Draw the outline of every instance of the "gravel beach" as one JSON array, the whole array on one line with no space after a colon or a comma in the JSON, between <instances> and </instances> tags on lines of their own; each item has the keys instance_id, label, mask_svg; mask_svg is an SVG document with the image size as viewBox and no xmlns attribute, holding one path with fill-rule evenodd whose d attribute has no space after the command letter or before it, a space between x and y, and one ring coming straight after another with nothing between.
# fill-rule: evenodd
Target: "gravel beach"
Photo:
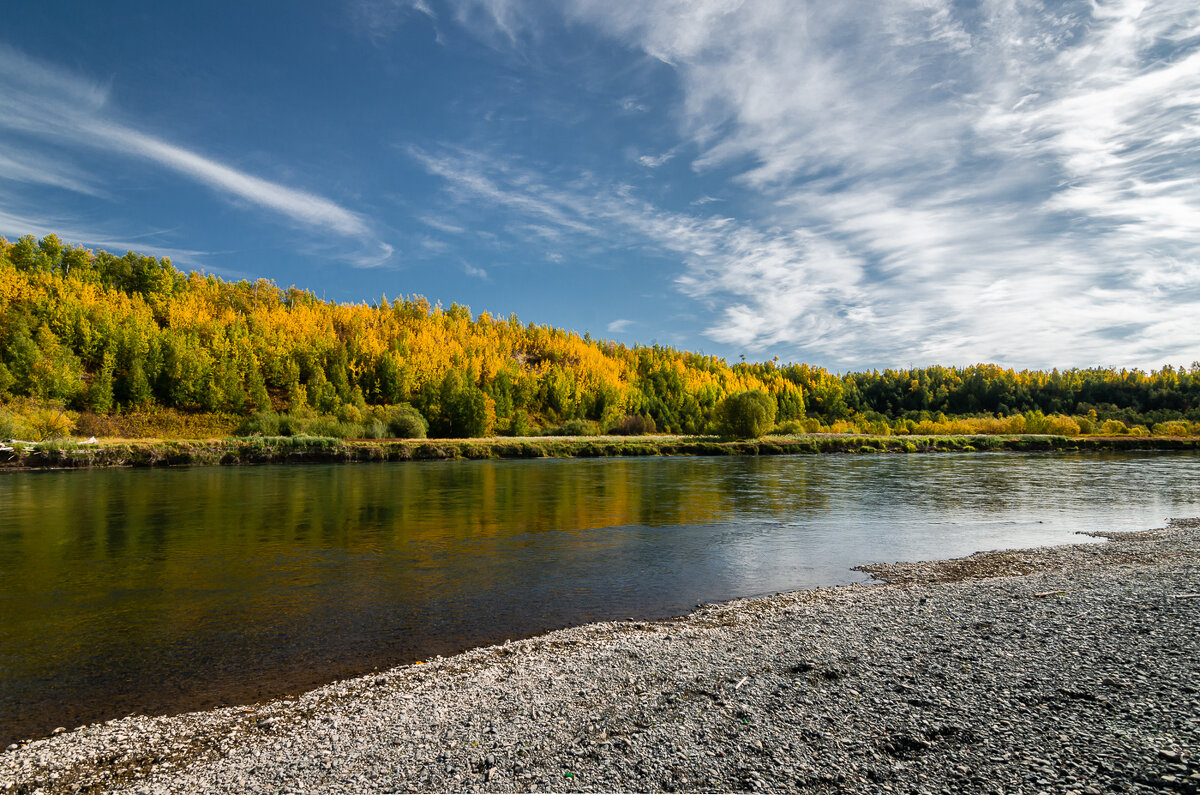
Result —
<instances>
[{"instance_id":1,"label":"gravel beach","mask_svg":"<svg viewBox=\"0 0 1200 795\"><path fill-rule=\"evenodd\" d=\"M1174 520L1164 529L1107 535L1108 543L984 553L958 560L865 567L884 584L835 587L704 606L676 620L605 623L573 628L332 684L289 700L166 717L130 717L59 733L0 752L0 790L24 793L78 792L741 791L814 792L1200 792L1200 520Z\"/></svg>"}]
</instances>

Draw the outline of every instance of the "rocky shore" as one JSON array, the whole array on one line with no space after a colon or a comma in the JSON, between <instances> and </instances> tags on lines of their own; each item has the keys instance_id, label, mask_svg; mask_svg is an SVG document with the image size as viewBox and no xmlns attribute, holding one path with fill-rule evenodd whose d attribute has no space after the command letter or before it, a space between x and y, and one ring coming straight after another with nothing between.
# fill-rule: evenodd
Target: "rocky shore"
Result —
<instances>
[{"instance_id":1,"label":"rocky shore","mask_svg":"<svg viewBox=\"0 0 1200 795\"><path fill-rule=\"evenodd\" d=\"M0 790L11 792L180 792L637 791L914 792L1200 792L1200 520L1175 520L1165 529L1109 535L1109 543L978 554L959 560L866 567L885 584L829 588L705 606L678 620L592 624L330 685L290 700L161 718L131 717L60 733L0 752Z\"/></svg>"}]
</instances>

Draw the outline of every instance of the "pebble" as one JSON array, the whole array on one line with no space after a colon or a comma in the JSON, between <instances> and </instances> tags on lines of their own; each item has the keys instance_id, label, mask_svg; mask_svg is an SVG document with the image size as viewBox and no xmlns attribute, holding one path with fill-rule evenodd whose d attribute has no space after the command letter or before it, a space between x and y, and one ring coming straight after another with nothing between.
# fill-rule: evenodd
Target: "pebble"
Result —
<instances>
[{"instance_id":1,"label":"pebble","mask_svg":"<svg viewBox=\"0 0 1200 795\"><path fill-rule=\"evenodd\" d=\"M705 606L687 617L654 622L612 622L573 628L341 682L280 702L163 717L133 716L8 747L0 757L0 791L57 793L82 791L159 793L508 791L1027 792L1195 791L1199 780L1200 608L1170 596L1200 592L1200 520L1178 520L1161 530L1109 535L1109 543L987 553L956 560L866 567L885 583L828 588Z\"/></svg>"}]
</instances>

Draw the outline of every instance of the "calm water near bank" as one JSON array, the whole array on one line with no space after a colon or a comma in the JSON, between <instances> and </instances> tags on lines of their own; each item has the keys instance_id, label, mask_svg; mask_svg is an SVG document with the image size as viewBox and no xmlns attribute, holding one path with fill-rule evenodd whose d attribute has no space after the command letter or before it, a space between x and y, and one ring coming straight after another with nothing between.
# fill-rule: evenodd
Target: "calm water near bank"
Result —
<instances>
[{"instance_id":1,"label":"calm water near bank","mask_svg":"<svg viewBox=\"0 0 1200 795\"><path fill-rule=\"evenodd\" d=\"M821 456L499 461L0 473L0 742L132 712L177 711L293 693L332 679L571 624L629 616L654 617L685 612L697 603L863 579L849 568L866 562L953 557L984 549L1080 541L1074 530L1130 530L1160 526L1166 517L1200 515L1200 455L947 454L916 456Z\"/></svg>"}]
</instances>

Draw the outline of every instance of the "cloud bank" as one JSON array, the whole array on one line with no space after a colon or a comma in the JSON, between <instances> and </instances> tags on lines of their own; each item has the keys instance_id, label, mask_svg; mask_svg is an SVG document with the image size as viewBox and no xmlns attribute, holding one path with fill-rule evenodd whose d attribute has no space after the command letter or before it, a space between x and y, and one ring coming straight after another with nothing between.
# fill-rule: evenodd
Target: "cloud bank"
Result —
<instances>
[{"instance_id":1,"label":"cloud bank","mask_svg":"<svg viewBox=\"0 0 1200 795\"><path fill-rule=\"evenodd\" d=\"M1200 6L1178 0L1036 3L990 0L971 5L935 0L830 3L773 1L665 0L636 4L573 0L562 11L570 24L593 29L670 66L679 82L678 152L699 176L722 179L741 197L718 216L670 212L638 199L620 185L553 183L533 165L517 180L510 165L489 170L477 155L445 154L424 163L454 187L579 236L607 236L615 229L678 256L683 266L675 286L713 313L705 335L749 352L775 351L840 367L995 361L1030 367L1111 364L1150 367L1200 358L1200 177ZM533 6L511 0L472 3L458 18L492 26L514 45L538 39L520 28L537 24Z\"/></svg>"}]
</instances>

